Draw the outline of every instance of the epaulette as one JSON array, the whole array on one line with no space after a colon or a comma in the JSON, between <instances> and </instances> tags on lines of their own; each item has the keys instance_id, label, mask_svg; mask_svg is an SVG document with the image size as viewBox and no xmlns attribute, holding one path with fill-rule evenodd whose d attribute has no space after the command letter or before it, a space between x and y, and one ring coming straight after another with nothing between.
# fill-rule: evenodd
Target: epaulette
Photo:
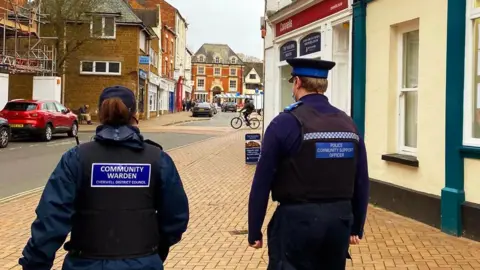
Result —
<instances>
[{"instance_id":1,"label":"epaulette","mask_svg":"<svg viewBox=\"0 0 480 270\"><path fill-rule=\"evenodd\" d=\"M292 111L299 106L303 104L303 102L301 101L297 101L299 102L296 102L287 106L286 108L285 106L284 112L288 112Z\"/></svg>"},{"instance_id":2,"label":"epaulette","mask_svg":"<svg viewBox=\"0 0 480 270\"><path fill-rule=\"evenodd\" d=\"M147 140L144 140L144 143L160 148L162 151L163 149L163 147L159 144L149 139L145 139Z\"/></svg>"}]
</instances>

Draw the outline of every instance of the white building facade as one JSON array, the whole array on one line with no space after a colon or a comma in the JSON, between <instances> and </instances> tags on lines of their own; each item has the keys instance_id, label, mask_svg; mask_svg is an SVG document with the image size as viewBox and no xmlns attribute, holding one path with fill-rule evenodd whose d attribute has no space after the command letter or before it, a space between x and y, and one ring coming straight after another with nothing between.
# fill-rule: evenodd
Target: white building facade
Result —
<instances>
[{"instance_id":1,"label":"white building facade","mask_svg":"<svg viewBox=\"0 0 480 270\"><path fill-rule=\"evenodd\" d=\"M185 77L187 69L191 69L191 64L187 67L187 49L186 45L187 41L187 37L188 25L184 17L177 11L176 14L175 21L176 25L175 30L177 35L176 37L175 60L175 72L174 77L177 81L180 77L184 78L181 96L182 100L186 98L187 94L189 96L191 92L191 85L187 83ZM190 60L191 63L191 57Z\"/></svg>"},{"instance_id":2,"label":"white building facade","mask_svg":"<svg viewBox=\"0 0 480 270\"><path fill-rule=\"evenodd\" d=\"M193 85L192 76L192 60L193 52L187 48L186 49L185 62L184 85L185 93L184 97L187 99L191 99L191 94Z\"/></svg>"},{"instance_id":3,"label":"white building facade","mask_svg":"<svg viewBox=\"0 0 480 270\"><path fill-rule=\"evenodd\" d=\"M264 84L265 94L264 127L287 106L293 102L291 94L291 85L288 81L291 76L291 68L285 60L297 57L303 58L328 60L336 62L336 66L329 74L329 87L326 94L332 104L350 115L351 107L351 33L352 15L351 0L313 0L307 1L267 0L266 5L267 9L265 17L265 50L264 54L265 68L265 80Z\"/></svg>"}]
</instances>

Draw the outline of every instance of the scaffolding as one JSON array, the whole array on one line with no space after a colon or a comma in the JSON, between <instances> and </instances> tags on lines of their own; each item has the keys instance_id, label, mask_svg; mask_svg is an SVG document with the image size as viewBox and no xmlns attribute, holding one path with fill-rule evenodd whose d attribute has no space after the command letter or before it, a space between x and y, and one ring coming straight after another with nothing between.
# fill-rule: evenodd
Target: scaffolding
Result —
<instances>
[{"instance_id":1,"label":"scaffolding","mask_svg":"<svg viewBox=\"0 0 480 270\"><path fill-rule=\"evenodd\" d=\"M0 37L1 41L0 56L0 72L13 74L20 73L28 73L37 75L50 76L56 74L56 53L55 46L44 41L52 38L44 38L40 36L40 28L45 20L45 16L40 13L41 0L32 1L30 0L0 0Z\"/></svg>"}]
</instances>

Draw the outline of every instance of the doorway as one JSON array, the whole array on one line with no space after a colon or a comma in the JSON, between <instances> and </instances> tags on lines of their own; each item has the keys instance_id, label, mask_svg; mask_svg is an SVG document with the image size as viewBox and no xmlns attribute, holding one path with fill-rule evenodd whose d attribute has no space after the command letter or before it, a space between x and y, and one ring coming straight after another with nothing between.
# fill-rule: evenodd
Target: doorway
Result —
<instances>
[{"instance_id":1,"label":"doorway","mask_svg":"<svg viewBox=\"0 0 480 270\"><path fill-rule=\"evenodd\" d=\"M215 86L212 90L213 98L213 103L216 103L219 107L221 104L221 98L217 97L216 96L221 94L222 90L219 86Z\"/></svg>"},{"instance_id":2,"label":"doorway","mask_svg":"<svg viewBox=\"0 0 480 270\"><path fill-rule=\"evenodd\" d=\"M342 110L350 116L351 100L351 94L350 87L351 83L349 74L350 74L349 56L350 48L350 26L349 22L346 22L333 26L333 55L332 60L337 63L334 69L333 68L331 94L332 104Z\"/></svg>"}]
</instances>

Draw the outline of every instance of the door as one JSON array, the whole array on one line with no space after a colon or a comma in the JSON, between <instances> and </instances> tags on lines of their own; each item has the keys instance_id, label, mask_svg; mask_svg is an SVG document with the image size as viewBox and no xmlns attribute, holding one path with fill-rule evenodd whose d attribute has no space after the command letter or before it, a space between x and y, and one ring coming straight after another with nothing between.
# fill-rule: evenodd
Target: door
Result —
<instances>
[{"instance_id":1,"label":"door","mask_svg":"<svg viewBox=\"0 0 480 270\"><path fill-rule=\"evenodd\" d=\"M350 45L350 31L348 25L343 23L333 27L333 61L337 63L333 70L332 79L332 86L330 90L332 95L332 104L342 110L350 116L351 93L350 88L351 84L350 75L349 55Z\"/></svg>"},{"instance_id":2,"label":"door","mask_svg":"<svg viewBox=\"0 0 480 270\"><path fill-rule=\"evenodd\" d=\"M46 111L47 117L47 121L48 123L48 119L52 124L54 129L61 128L62 124L62 116L63 116L61 112L59 112L57 108L53 102L47 102L45 104L47 112Z\"/></svg>"},{"instance_id":3,"label":"door","mask_svg":"<svg viewBox=\"0 0 480 270\"><path fill-rule=\"evenodd\" d=\"M55 105L59 114L58 119L59 117L59 127L61 127L63 131L64 130L69 130L73 122L71 123L69 114L63 113L62 111L66 110L66 107L57 102L54 102Z\"/></svg>"},{"instance_id":4,"label":"door","mask_svg":"<svg viewBox=\"0 0 480 270\"><path fill-rule=\"evenodd\" d=\"M169 92L169 111L172 112L174 111L174 100L175 102L174 96L174 92Z\"/></svg>"}]
</instances>

